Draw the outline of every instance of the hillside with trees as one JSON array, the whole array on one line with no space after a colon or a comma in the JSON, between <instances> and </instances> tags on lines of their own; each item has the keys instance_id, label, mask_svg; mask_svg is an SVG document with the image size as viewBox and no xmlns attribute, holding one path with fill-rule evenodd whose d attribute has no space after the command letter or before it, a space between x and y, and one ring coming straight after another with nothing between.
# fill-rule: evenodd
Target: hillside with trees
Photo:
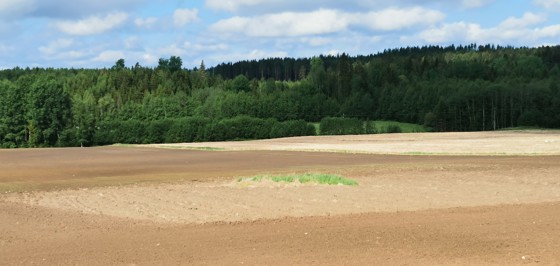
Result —
<instances>
[{"instance_id":1,"label":"hillside with trees","mask_svg":"<svg viewBox=\"0 0 560 266\"><path fill-rule=\"evenodd\" d=\"M345 54L302 59L278 58L222 64L208 68L203 63L195 69L183 69L181 57L161 58L157 67L126 66L124 58L108 69L15 68L0 71L0 147L90 146L117 143L144 143L254 139L316 134L311 122L318 122L328 117L343 117L353 121L392 120L426 125L436 131L480 131L522 126L560 128L560 47L521 48L472 45L463 46L434 46L393 49L372 55L351 57Z\"/></svg>"}]
</instances>

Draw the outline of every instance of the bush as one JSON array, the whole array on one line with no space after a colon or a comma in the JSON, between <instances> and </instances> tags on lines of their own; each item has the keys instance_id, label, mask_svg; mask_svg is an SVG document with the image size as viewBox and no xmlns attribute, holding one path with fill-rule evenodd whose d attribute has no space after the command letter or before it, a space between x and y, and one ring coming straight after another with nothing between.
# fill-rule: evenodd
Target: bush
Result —
<instances>
[{"instance_id":1,"label":"bush","mask_svg":"<svg viewBox=\"0 0 560 266\"><path fill-rule=\"evenodd\" d=\"M317 135L317 131L314 125L309 123L307 123L306 132L305 136L315 136Z\"/></svg>"},{"instance_id":2,"label":"bush","mask_svg":"<svg viewBox=\"0 0 560 266\"><path fill-rule=\"evenodd\" d=\"M113 138L111 135L111 128L110 123L106 122L100 122L99 124L98 122L96 129L94 133L94 145L105 145L115 143Z\"/></svg>"},{"instance_id":3,"label":"bush","mask_svg":"<svg viewBox=\"0 0 560 266\"><path fill-rule=\"evenodd\" d=\"M157 120L146 122L135 120L129 120L124 122L106 121L97 124L94 139L95 145L104 145L118 143L136 144L147 143L159 143L166 142L170 143L187 142L218 141L275 138L296 136L315 135L315 130L314 126L302 120L298 120L279 122L274 119L263 119L246 116L239 116L237 117L214 121L204 117L190 117L172 120ZM74 139L73 135L75 131L69 130L62 139L64 141ZM79 143L63 143L66 145L79 145Z\"/></svg>"},{"instance_id":4,"label":"bush","mask_svg":"<svg viewBox=\"0 0 560 266\"><path fill-rule=\"evenodd\" d=\"M401 127L397 125L388 125L386 129L386 133L401 133L402 131Z\"/></svg>"},{"instance_id":5,"label":"bush","mask_svg":"<svg viewBox=\"0 0 560 266\"><path fill-rule=\"evenodd\" d=\"M368 134L375 134L377 133L377 129L375 123L371 121L366 121L365 126L365 133Z\"/></svg>"},{"instance_id":6,"label":"bush","mask_svg":"<svg viewBox=\"0 0 560 266\"><path fill-rule=\"evenodd\" d=\"M98 123L94 135L94 141L95 145L105 145L123 142L123 138L119 135L120 129L120 123L112 121L104 121Z\"/></svg>"},{"instance_id":7,"label":"bush","mask_svg":"<svg viewBox=\"0 0 560 266\"><path fill-rule=\"evenodd\" d=\"M72 147L83 146L84 143L80 143L80 140L78 136L77 130L73 128L67 128L61 132L57 145L59 147Z\"/></svg>"},{"instance_id":8,"label":"bush","mask_svg":"<svg viewBox=\"0 0 560 266\"><path fill-rule=\"evenodd\" d=\"M436 122L437 118L435 114L432 112L427 112L424 117L424 121L423 125L426 127L432 127L432 128L436 126Z\"/></svg>"},{"instance_id":9,"label":"bush","mask_svg":"<svg viewBox=\"0 0 560 266\"><path fill-rule=\"evenodd\" d=\"M278 123L274 124L271 130L270 137L273 138L289 137L300 136L308 136L315 135L315 128L312 124L308 124L308 123L302 120L291 120Z\"/></svg>"},{"instance_id":10,"label":"bush","mask_svg":"<svg viewBox=\"0 0 560 266\"><path fill-rule=\"evenodd\" d=\"M146 134L142 142L145 143L162 143L166 141L166 136L170 129L173 125L175 121L169 120L155 120L148 123L147 126L146 130Z\"/></svg>"},{"instance_id":11,"label":"bush","mask_svg":"<svg viewBox=\"0 0 560 266\"><path fill-rule=\"evenodd\" d=\"M542 123L542 118L544 115L543 113L537 110L530 110L532 111L527 111L520 115L518 119L518 125L520 126L535 127L542 126L543 122Z\"/></svg>"},{"instance_id":12,"label":"bush","mask_svg":"<svg viewBox=\"0 0 560 266\"><path fill-rule=\"evenodd\" d=\"M146 123L142 121L138 120L132 120L132 119L119 124L120 126L118 129L117 134L120 138L120 143L135 144L140 144L145 142L145 135Z\"/></svg>"},{"instance_id":13,"label":"bush","mask_svg":"<svg viewBox=\"0 0 560 266\"><path fill-rule=\"evenodd\" d=\"M146 125L144 122L137 120L126 120L128 121L120 122L111 121L109 122L100 122L97 126L96 131L94 135L94 142L98 145L102 145L118 143L138 144L143 143L145 139L145 134L144 136Z\"/></svg>"},{"instance_id":14,"label":"bush","mask_svg":"<svg viewBox=\"0 0 560 266\"><path fill-rule=\"evenodd\" d=\"M224 119L218 122L213 123L208 134L209 140L217 141L247 139L260 139L269 138L272 127L278 121L271 119L263 119L246 116L239 116L232 118Z\"/></svg>"},{"instance_id":15,"label":"bush","mask_svg":"<svg viewBox=\"0 0 560 266\"><path fill-rule=\"evenodd\" d=\"M320 123L320 135L338 135L359 134L363 134L365 130L364 129L364 123L358 119L352 118L328 117L322 119Z\"/></svg>"},{"instance_id":16,"label":"bush","mask_svg":"<svg viewBox=\"0 0 560 266\"><path fill-rule=\"evenodd\" d=\"M211 126L211 120L207 118L201 117L190 117L174 120L172 125L167 132L165 136L165 141L169 143L190 142L198 142L207 140L207 135L208 127Z\"/></svg>"}]
</instances>

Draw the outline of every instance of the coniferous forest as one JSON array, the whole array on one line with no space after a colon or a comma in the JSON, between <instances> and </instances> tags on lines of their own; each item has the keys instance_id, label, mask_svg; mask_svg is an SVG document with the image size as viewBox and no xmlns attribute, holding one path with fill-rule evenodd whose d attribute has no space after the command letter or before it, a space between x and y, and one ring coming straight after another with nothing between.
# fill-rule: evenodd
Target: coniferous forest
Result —
<instances>
[{"instance_id":1,"label":"coniferous forest","mask_svg":"<svg viewBox=\"0 0 560 266\"><path fill-rule=\"evenodd\" d=\"M87 146L121 143L146 143L211 141L270 138L316 134L312 123L330 117L338 117L352 125L356 121L391 120L425 125L436 131L470 131L493 130L520 126L554 128L560 128L560 47L519 48L472 44L465 46L435 46L392 49L372 55L351 57L345 54L301 59L279 58L221 64L207 69L203 62L195 69L183 69L181 57L161 58L157 67L126 66L124 59L118 60L112 68L104 69L14 68L0 71L0 146L5 148L22 147Z\"/></svg>"}]
</instances>

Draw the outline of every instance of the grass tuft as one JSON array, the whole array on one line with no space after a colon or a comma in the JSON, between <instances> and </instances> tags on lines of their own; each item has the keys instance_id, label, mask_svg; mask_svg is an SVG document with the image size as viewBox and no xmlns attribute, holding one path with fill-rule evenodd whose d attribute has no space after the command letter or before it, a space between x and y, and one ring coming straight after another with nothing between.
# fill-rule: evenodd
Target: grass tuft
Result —
<instances>
[{"instance_id":1,"label":"grass tuft","mask_svg":"<svg viewBox=\"0 0 560 266\"><path fill-rule=\"evenodd\" d=\"M275 182L282 182L289 183L298 182L302 184L309 183L323 184L330 185L342 185L355 186L359 184L354 180L348 179L338 175L328 174L317 174L305 173L307 174L280 175L276 175L272 176L268 175L261 175L248 178L239 178L237 182L246 181L260 182L264 180L269 180Z\"/></svg>"}]
</instances>

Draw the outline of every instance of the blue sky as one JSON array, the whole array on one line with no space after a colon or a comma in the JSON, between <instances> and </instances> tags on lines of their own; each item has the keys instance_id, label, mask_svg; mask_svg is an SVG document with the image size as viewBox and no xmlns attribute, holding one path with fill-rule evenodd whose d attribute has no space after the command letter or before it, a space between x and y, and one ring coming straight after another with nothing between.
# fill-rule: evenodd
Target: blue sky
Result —
<instances>
[{"instance_id":1,"label":"blue sky","mask_svg":"<svg viewBox=\"0 0 560 266\"><path fill-rule=\"evenodd\" d=\"M137 62L144 66L155 66L159 58L175 55L182 57L185 67L191 68L199 65L203 59L208 67L223 62L274 57L309 57L321 54L335 54L345 52L352 55L376 53L385 49L410 46L485 43L520 46L556 45L560 43L560 0L398 0L394 1L370 0L338 1L334 0L302 1L298 0L187 0L180 1L145 0L0 0L0 68L25 67L64 67L87 68L110 67L120 58L124 58L129 67Z\"/></svg>"}]
</instances>

